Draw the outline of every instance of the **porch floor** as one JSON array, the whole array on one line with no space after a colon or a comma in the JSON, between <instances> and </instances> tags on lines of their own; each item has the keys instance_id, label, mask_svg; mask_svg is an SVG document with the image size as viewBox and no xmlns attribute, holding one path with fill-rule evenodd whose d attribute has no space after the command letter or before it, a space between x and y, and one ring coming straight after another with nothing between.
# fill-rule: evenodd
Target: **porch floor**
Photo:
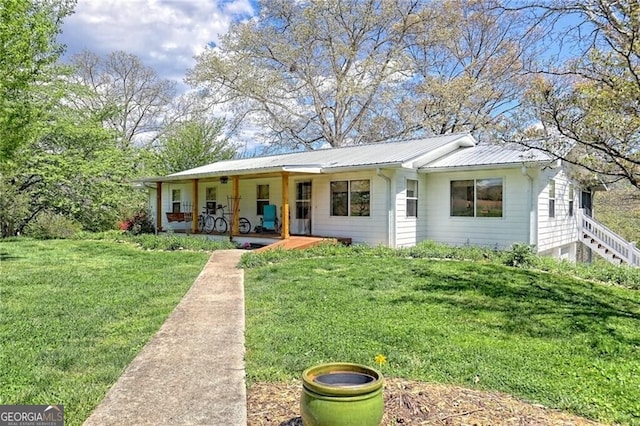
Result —
<instances>
[{"instance_id":1,"label":"porch floor","mask_svg":"<svg viewBox=\"0 0 640 426\"><path fill-rule=\"evenodd\" d=\"M318 245L326 241L336 242L339 240L335 238L312 237L306 236L291 236L287 239L283 239L262 247L255 250L257 252L276 249L292 250L297 249L304 249Z\"/></svg>"},{"instance_id":2,"label":"porch floor","mask_svg":"<svg viewBox=\"0 0 640 426\"><path fill-rule=\"evenodd\" d=\"M240 242L244 241L251 243L255 243L263 246L254 250L257 252L275 249L291 250L298 249L303 249L315 246L325 242L339 242L346 245L351 245L351 238L343 237L328 237L316 236L292 235L287 239L282 239L280 235L275 233L249 233L234 236L234 240ZM187 231L182 228L171 231L178 234L195 235L210 236L214 238L228 238L228 234L206 233Z\"/></svg>"}]
</instances>

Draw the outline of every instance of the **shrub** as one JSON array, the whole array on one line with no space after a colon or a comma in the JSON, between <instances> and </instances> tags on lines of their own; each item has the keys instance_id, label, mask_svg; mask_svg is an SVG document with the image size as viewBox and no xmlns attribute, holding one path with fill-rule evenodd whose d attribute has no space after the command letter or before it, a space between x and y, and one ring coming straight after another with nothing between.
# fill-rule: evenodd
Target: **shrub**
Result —
<instances>
[{"instance_id":1,"label":"shrub","mask_svg":"<svg viewBox=\"0 0 640 426\"><path fill-rule=\"evenodd\" d=\"M169 234L161 235L154 235L144 234L146 235L131 236L126 239L138 245L143 249L152 250L194 250L211 251L235 248L235 245L227 240L212 240L205 238L189 237Z\"/></svg>"},{"instance_id":2,"label":"shrub","mask_svg":"<svg viewBox=\"0 0 640 426\"><path fill-rule=\"evenodd\" d=\"M428 240L421 242L415 246L398 250L406 256L417 258L446 259L483 261L495 259L499 252L495 249L484 247L467 245L459 247L443 244Z\"/></svg>"},{"instance_id":3,"label":"shrub","mask_svg":"<svg viewBox=\"0 0 640 426\"><path fill-rule=\"evenodd\" d=\"M503 253L503 264L510 266L524 268L532 266L536 264L537 257L535 247L531 245L520 243L516 243Z\"/></svg>"},{"instance_id":4,"label":"shrub","mask_svg":"<svg viewBox=\"0 0 640 426\"><path fill-rule=\"evenodd\" d=\"M149 234L155 233L155 227L149 212L145 210L146 211L140 211L136 213L131 217L123 221L119 224L120 229L132 235Z\"/></svg>"},{"instance_id":5,"label":"shrub","mask_svg":"<svg viewBox=\"0 0 640 426\"><path fill-rule=\"evenodd\" d=\"M75 235L81 231L81 226L77 221L65 216L51 212L46 211L39 214L35 220L28 224L25 230L25 235L38 239L69 239L74 238Z\"/></svg>"}]
</instances>

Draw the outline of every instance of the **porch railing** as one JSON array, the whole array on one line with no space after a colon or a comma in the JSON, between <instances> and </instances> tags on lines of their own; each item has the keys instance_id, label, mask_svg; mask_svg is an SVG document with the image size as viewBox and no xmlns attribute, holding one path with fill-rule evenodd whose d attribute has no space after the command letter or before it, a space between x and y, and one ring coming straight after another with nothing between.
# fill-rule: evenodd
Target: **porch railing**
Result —
<instances>
[{"instance_id":1,"label":"porch railing","mask_svg":"<svg viewBox=\"0 0 640 426\"><path fill-rule=\"evenodd\" d=\"M581 208L580 215L582 241L605 258L612 263L625 263L631 266L640 267L640 251L634 242L629 242L596 220L585 214Z\"/></svg>"}]
</instances>

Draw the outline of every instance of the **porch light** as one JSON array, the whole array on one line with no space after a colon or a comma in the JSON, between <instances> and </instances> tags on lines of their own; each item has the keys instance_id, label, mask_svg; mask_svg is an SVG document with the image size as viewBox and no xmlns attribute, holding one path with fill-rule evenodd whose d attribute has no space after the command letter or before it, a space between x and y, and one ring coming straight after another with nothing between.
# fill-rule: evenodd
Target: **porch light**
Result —
<instances>
[{"instance_id":1,"label":"porch light","mask_svg":"<svg viewBox=\"0 0 640 426\"><path fill-rule=\"evenodd\" d=\"M228 181L228 177L226 176L222 176L220 177L220 181L222 184L226 184Z\"/></svg>"}]
</instances>

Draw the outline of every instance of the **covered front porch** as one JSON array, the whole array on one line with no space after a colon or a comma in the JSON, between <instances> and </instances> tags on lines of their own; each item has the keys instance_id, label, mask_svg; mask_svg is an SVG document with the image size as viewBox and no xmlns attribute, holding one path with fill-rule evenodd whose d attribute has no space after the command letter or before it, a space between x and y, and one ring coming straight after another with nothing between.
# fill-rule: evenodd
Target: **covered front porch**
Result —
<instances>
[{"instance_id":1,"label":"covered front porch","mask_svg":"<svg viewBox=\"0 0 640 426\"><path fill-rule=\"evenodd\" d=\"M292 207L296 209L293 214L296 226L300 221L310 222L310 193L302 201L295 194L301 191L290 191L290 182L297 186L300 180L311 181L309 173L292 173L297 180L291 180L292 174L288 171L281 171L258 174L241 174L230 176L208 176L189 178L172 175L153 179L153 184L147 183L151 190L155 190L155 202L150 200L150 209L153 213L157 233L172 232L199 235L206 235L216 239L229 238L237 242L244 240L251 240L267 245L276 240L285 240L290 238L292 233L291 221ZM297 226L294 234L311 236L310 227ZM267 211L276 217L270 228L265 221ZM205 221L217 223L215 229L204 227ZM292 202L291 197L296 197Z\"/></svg>"}]
</instances>

